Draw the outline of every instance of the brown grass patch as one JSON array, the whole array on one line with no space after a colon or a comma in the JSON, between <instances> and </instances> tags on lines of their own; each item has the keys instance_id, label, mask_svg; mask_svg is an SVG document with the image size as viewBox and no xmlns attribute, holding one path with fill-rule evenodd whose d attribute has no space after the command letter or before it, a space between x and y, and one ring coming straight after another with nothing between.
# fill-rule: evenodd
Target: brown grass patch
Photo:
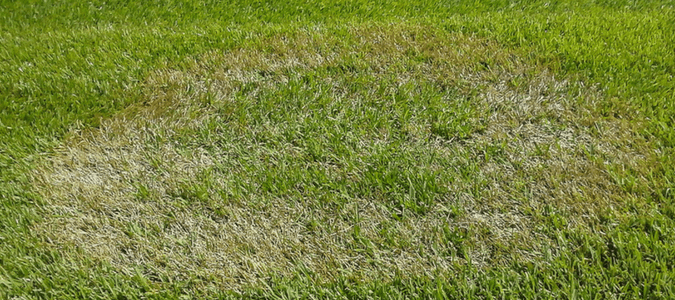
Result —
<instances>
[{"instance_id":1,"label":"brown grass patch","mask_svg":"<svg viewBox=\"0 0 675 300\"><path fill-rule=\"evenodd\" d=\"M221 53L212 52L199 58L187 71L158 70L147 81L148 102L101 124L100 129L75 133L33 173L35 188L47 200L50 217L35 230L50 239L55 247L77 246L87 255L102 260L131 275L139 265L146 276L156 281L182 280L196 275L219 287L233 289L259 284L273 274L290 275L302 269L325 281L344 275L361 280L385 280L401 273L434 276L470 259L477 267L517 260L539 259L553 243L541 230L541 211L552 210L565 218L565 225L589 229L601 213L621 205L629 193L615 182L604 166L609 165L638 169L647 158L632 125L618 119L603 120L593 115L593 102L602 99L597 88L581 87L581 95L570 95L571 87L579 84L557 79L546 71L533 69L496 44L473 37L444 33L412 25L396 25L389 27L348 28L348 34L336 37L325 31L270 38L261 43L264 47ZM303 164L292 161L307 150L289 145L270 147L249 139L245 133L269 131L271 136L282 134L268 124L235 123L209 131L208 125L227 117L219 110L252 82L255 90L245 95L252 99L288 83L293 76L331 67L344 69L346 75L326 74L321 81L332 85L334 97L346 97L355 104L376 92L369 89L351 93L345 84L353 72L395 79L390 88L421 81L467 93L478 91L474 100L483 108L485 128L462 140L442 139L430 135L429 123L409 123L411 139L402 149L432 153L445 163L428 167L459 173L467 166L476 166L472 179L444 183L448 190L427 213L396 218L391 208L371 198L353 197L345 204L327 209L312 201L322 194L291 194L277 197L257 190L235 193L238 186L260 186L244 174L250 169L263 171L287 163L292 167ZM190 142L192 135L203 131L217 136L223 128L242 131L242 136L214 146ZM359 140L357 153L366 157L387 140L384 132L380 138ZM349 171L327 163L320 167L335 178L362 176L362 170Z\"/></svg>"}]
</instances>

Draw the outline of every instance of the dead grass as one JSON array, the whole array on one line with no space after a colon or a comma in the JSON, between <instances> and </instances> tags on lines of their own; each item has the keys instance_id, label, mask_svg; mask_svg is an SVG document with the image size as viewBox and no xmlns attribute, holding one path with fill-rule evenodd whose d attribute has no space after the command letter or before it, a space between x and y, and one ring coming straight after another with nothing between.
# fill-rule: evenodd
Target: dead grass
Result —
<instances>
[{"instance_id":1,"label":"dead grass","mask_svg":"<svg viewBox=\"0 0 675 300\"><path fill-rule=\"evenodd\" d=\"M133 273L140 266L148 277L158 281L174 281L196 276L219 288L237 289L247 285L259 285L272 274L289 275L301 270L327 282L343 274L358 280L388 279L397 274L437 274L469 260L477 266L537 259L555 244L540 228L551 225L540 216L561 215L565 226L590 228L607 210L618 214L629 192L612 180L606 165L639 170L649 156L634 129L638 125L615 119L601 119L593 114L593 106L602 93L593 87L581 87L577 96L569 92L581 84L558 79L543 70L536 70L496 44L473 37L443 33L409 25L351 28L342 36L334 36L324 29L265 39L259 48L200 56L187 71L158 70L147 81L148 102L103 122L99 130L74 131L72 136L33 172L34 187L47 201L48 219L34 230L59 248L76 246L87 255L108 262L122 272ZM246 188L262 187L254 173L317 167L334 180L351 178L356 182L364 180L364 170L333 163L308 163L297 160L309 150L288 144L274 146L257 141L257 136L283 136L282 127L228 119L240 98L255 99L289 84L297 76L311 73L332 89L330 95L343 102L358 105L370 97L377 97L377 85L350 92L349 80L363 76L394 79L387 87L393 91L406 84L428 83L473 96L480 114L469 121L484 125L465 139L444 139L431 134L429 123L417 117L406 126L411 138L398 150L409 158L419 153L436 157L431 164L419 168L459 174L473 167L471 177L441 183L446 190L426 213L395 216L398 212L377 197L350 197L340 205L319 206L315 199L339 194L319 189L279 194ZM378 154L393 133L385 130L380 135L360 135L352 128L357 140L351 163L363 167L366 157ZM210 134L214 144L204 143L200 134ZM299 117L310 118L313 112L298 112ZM254 89L241 96L248 85ZM337 68L344 72L325 72Z\"/></svg>"}]
</instances>

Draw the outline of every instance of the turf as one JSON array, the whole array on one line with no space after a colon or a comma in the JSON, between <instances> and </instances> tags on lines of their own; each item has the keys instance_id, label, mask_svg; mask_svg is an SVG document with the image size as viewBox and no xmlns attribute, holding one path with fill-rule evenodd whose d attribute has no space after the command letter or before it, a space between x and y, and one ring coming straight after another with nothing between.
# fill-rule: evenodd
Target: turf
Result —
<instances>
[{"instance_id":1,"label":"turf","mask_svg":"<svg viewBox=\"0 0 675 300\"><path fill-rule=\"evenodd\" d=\"M673 207L675 84L673 80L675 13L672 1L579 1L404 1L398 2L350 1L216 2L202 1L96 2L2 1L0 7L0 201L0 297L7 298L385 298L672 298L675 214Z\"/></svg>"}]
</instances>

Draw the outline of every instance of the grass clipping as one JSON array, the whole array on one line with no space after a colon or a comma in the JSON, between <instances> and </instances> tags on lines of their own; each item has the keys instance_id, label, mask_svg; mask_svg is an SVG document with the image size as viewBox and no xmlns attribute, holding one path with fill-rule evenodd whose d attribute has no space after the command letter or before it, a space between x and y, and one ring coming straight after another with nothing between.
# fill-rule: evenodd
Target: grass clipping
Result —
<instances>
[{"instance_id":1,"label":"grass clipping","mask_svg":"<svg viewBox=\"0 0 675 300\"><path fill-rule=\"evenodd\" d=\"M601 92L581 84L558 80L544 70L533 68L492 42L405 24L383 27L349 28L336 35L324 30L263 38L261 43L246 49L203 55L184 70L158 70L146 82L147 101L105 122L97 130L77 130L32 173L36 189L47 200L49 216L35 230L58 248L78 247L84 255L107 262L122 272L133 274L140 268L145 277L161 283L198 277L220 288L237 289L250 285L257 286L272 276L287 276L303 272L322 282L345 276L359 280L386 280L400 274L435 276L470 261L478 268L540 258L556 244L544 228L551 225L549 216L558 216L555 225L592 231L600 215L620 211L631 191L615 179L609 170L638 170L646 158L639 138L625 121L601 118L592 113Z\"/></svg>"}]
</instances>

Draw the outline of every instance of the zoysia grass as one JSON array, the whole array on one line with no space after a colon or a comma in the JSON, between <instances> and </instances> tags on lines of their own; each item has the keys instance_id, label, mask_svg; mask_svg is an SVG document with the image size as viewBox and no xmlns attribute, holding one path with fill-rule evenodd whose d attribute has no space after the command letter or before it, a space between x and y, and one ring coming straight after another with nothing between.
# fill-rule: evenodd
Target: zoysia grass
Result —
<instances>
[{"instance_id":1,"label":"zoysia grass","mask_svg":"<svg viewBox=\"0 0 675 300\"><path fill-rule=\"evenodd\" d=\"M600 119L592 110L602 93L597 88L558 79L544 69L535 68L493 42L465 35L445 33L410 25L350 27L338 37L322 30L272 37L257 47L204 55L184 70L157 70L146 81L147 101L102 123L99 129L74 130L61 147L32 173L35 188L48 202L49 218L35 228L56 247L77 246L84 254L107 262L131 275L140 267L147 277L158 281L185 280L196 276L222 288L238 289L248 285L258 286L273 274L289 275L304 271L320 282L344 276L366 281L417 275L433 276L467 263L480 267L557 255L543 227L551 225L534 212L544 211L557 225L570 228L592 228L605 214L619 214L629 195L625 185L614 181L606 166L639 171L641 163L650 159L632 125L618 119Z\"/></svg>"}]
</instances>

